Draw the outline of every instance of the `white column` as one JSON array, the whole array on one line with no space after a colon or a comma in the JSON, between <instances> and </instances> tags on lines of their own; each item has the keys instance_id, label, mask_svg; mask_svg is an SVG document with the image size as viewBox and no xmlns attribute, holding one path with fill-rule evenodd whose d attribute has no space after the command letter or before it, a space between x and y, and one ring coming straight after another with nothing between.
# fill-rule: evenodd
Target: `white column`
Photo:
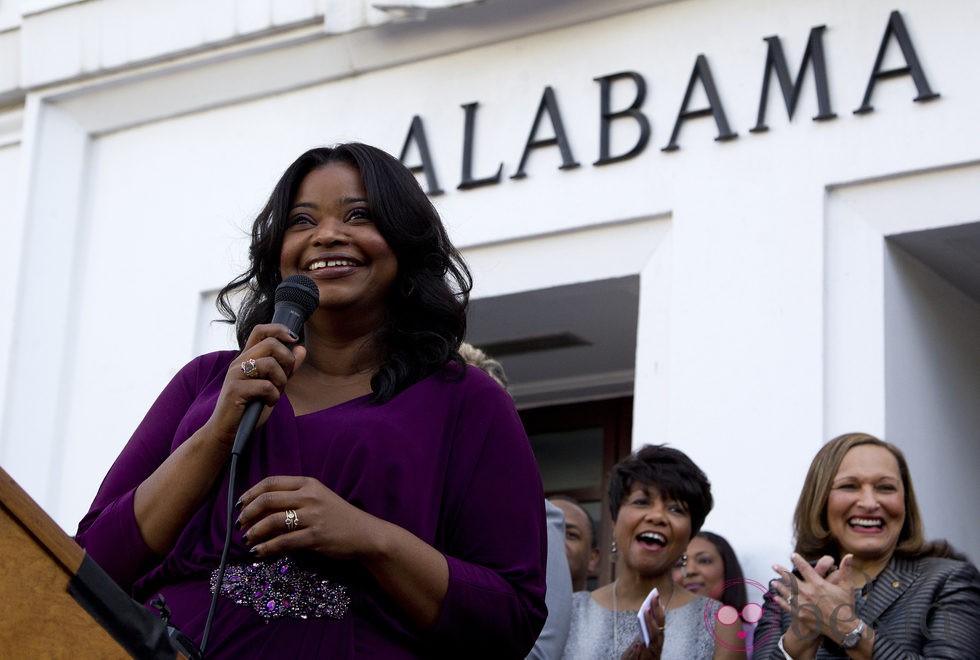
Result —
<instances>
[{"instance_id":1,"label":"white column","mask_svg":"<svg viewBox=\"0 0 980 660\"><path fill-rule=\"evenodd\" d=\"M26 108L22 157L27 181L24 193L22 258L13 316L14 320L6 378L5 415L0 433L0 464L44 508L56 500L58 475L64 435L62 412L66 409L74 322L82 311L76 308L75 260L84 252L78 248L84 237L82 206L86 155L90 137L72 118L56 107L30 96Z\"/></svg>"}]
</instances>

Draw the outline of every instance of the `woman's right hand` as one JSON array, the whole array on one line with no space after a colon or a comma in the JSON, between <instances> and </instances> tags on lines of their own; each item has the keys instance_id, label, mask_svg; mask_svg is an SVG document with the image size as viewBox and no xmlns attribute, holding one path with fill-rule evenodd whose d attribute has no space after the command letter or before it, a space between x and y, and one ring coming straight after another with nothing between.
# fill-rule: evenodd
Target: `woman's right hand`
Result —
<instances>
[{"instance_id":1,"label":"woman's right hand","mask_svg":"<svg viewBox=\"0 0 980 660\"><path fill-rule=\"evenodd\" d=\"M300 367L306 356L306 350L283 324L260 324L253 329L243 350L229 366L214 410L204 429L208 434L231 447L234 442L241 418L250 401L260 400L266 403L258 422L258 426L264 424L281 395L290 376Z\"/></svg>"},{"instance_id":2,"label":"woman's right hand","mask_svg":"<svg viewBox=\"0 0 980 660\"><path fill-rule=\"evenodd\" d=\"M266 404L258 423L264 423L278 400L288 379L302 364L307 354L305 347L298 345L285 326L278 324L263 324L253 329L244 349L228 367L214 410L206 423L173 451L136 489L133 507L140 533L147 546L160 557L168 553L194 513L207 498L217 476L227 462L241 419L248 404L255 399ZM247 375L242 368L243 362L251 368L254 359L254 376Z\"/></svg>"},{"instance_id":3,"label":"woman's right hand","mask_svg":"<svg viewBox=\"0 0 980 660\"><path fill-rule=\"evenodd\" d=\"M650 640L649 645L645 644L639 636L622 655L620 660L660 660L664 642L665 619L666 613L660 605L658 593L652 600L649 607L644 610L644 617Z\"/></svg>"},{"instance_id":4,"label":"woman's right hand","mask_svg":"<svg viewBox=\"0 0 980 660\"><path fill-rule=\"evenodd\" d=\"M850 585L849 555L841 563L841 570L834 570L834 559L829 556L821 557L813 567L800 555L793 553L792 562L802 578L797 577L787 569L778 566L774 567L781 576L781 580L774 582L779 596L774 599L779 606L792 617L791 624L783 639L787 651L794 657L809 657L807 652L815 652L825 636L838 643L840 637L833 634L833 630L843 616L850 617L854 611L854 600Z\"/></svg>"}]
</instances>

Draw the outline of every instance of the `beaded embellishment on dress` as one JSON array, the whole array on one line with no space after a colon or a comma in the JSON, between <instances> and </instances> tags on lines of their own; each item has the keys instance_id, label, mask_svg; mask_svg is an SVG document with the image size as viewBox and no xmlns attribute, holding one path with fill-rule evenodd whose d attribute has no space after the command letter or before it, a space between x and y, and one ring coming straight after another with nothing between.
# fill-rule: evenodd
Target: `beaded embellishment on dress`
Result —
<instances>
[{"instance_id":1,"label":"beaded embellishment on dress","mask_svg":"<svg viewBox=\"0 0 980 660\"><path fill-rule=\"evenodd\" d=\"M343 618L351 604L346 586L325 578L315 571L298 565L291 557L283 556L271 562L259 562L229 565L226 569L221 588L221 595L240 605L249 606L268 622L286 616L300 619L329 617L335 619ZM211 574L210 584L212 594L216 587L218 569Z\"/></svg>"}]
</instances>

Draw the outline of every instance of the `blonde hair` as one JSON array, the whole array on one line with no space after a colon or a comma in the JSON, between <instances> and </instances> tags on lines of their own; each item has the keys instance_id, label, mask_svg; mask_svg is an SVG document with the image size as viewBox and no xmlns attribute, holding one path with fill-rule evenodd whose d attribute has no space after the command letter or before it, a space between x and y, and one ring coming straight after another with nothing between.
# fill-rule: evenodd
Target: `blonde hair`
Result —
<instances>
[{"instance_id":1,"label":"blonde hair","mask_svg":"<svg viewBox=\"0 0 980 660\"><path fill-rule=\"evenodd\" d=\"M458 352L465 362L483 371L489 375L506 390L508 386L508 380L502 365L496 360L489 357L484 351L466 342L461 342Z\"/></svg>"}]
</instances>

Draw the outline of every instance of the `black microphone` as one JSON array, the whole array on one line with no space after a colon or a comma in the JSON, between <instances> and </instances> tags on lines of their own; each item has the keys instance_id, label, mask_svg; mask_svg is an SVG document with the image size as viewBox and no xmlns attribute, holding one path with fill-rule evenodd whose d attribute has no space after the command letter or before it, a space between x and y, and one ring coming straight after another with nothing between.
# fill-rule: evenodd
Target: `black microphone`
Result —
<instances>
[{"instance_id":1,"label":"black microphone","mask_svg":"<svg viewBox=\"0 0 980 660\"><path fill-rule=\"evenodd\" d=\"M248 403L238 428L232 450L229 469L229 480L227 504L226 536L217 572L216 584L203 632L199 656L191 657L204 657L212 624L221 592L231 543L232 521L234 510L234 498L238 460L253 432L264 406L263 400L255 400ZM274 297L275 306L272 322L286 325L293 334L298 335L303 326L319 305L319 291L315 282L309 277L297 274L288 277L277 287Z\"/></svg>"},{"instance_id":2,"label":"black microphone","mask_svg":"<svg viewBox=\"0 0 980 660\"><path fill-rule=\"evenodd\" d=\"M280 323L286 326L293 334L298 335L303 326L319 305L319 291L315 282L309 277L297 274L287 277L276 289L274 298L275 304L272 323ZM248 404L240 422L232 450L233 455L240 455L252 434L264 407L264 402L256 399Z\"/></svg>"}]
</instances>

